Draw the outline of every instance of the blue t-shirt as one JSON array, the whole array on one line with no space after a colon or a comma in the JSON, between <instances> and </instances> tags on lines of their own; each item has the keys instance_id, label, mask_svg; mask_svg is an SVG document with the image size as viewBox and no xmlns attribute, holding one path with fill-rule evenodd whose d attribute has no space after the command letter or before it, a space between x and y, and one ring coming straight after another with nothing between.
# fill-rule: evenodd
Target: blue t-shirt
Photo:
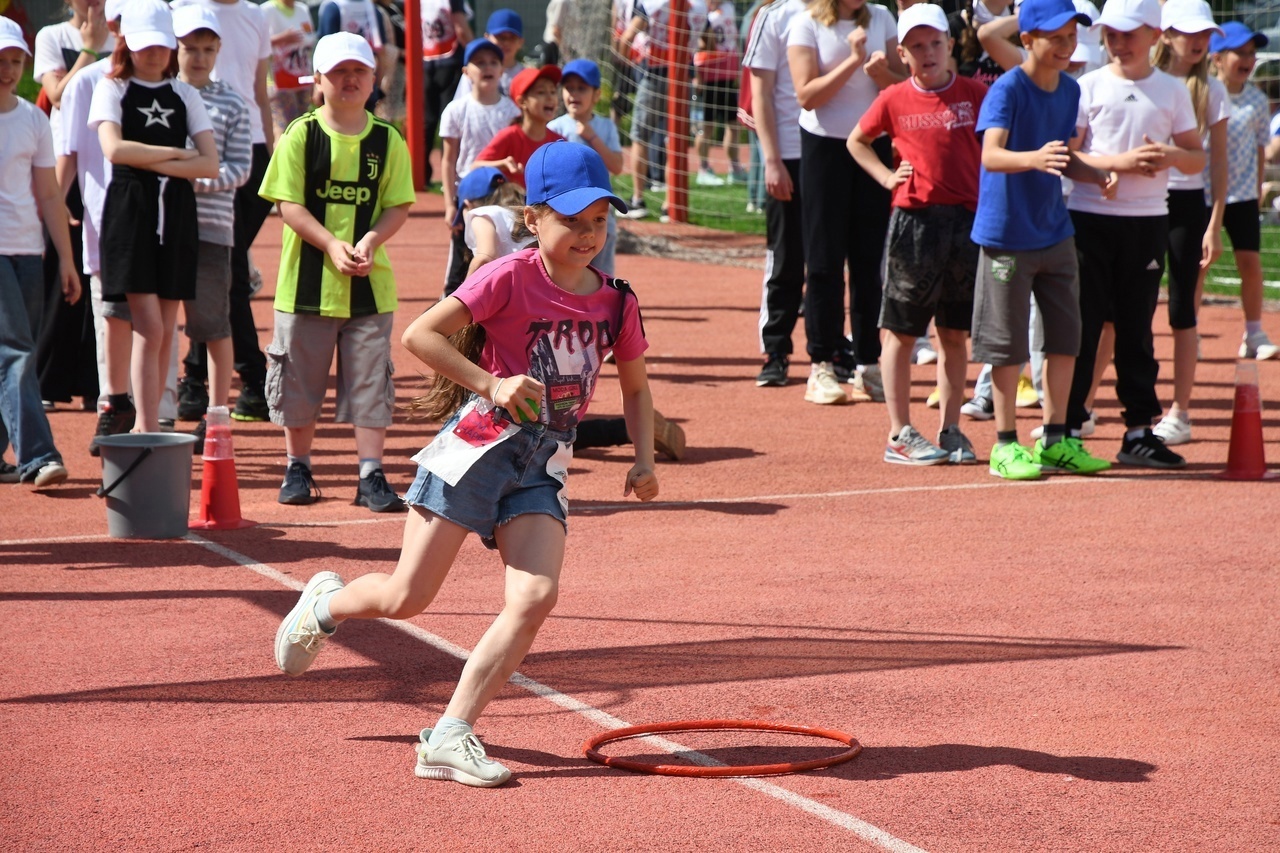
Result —
<instances>
[{"instance_id":1,"label":"blue t-shirt","mask_svg":"<svg viewBox=\"0 0 1280 853\"><path fill-rule=\"evenodd\" d=\"M1074 231L1063 197L1061 178L1036 170L1013 173L991 173L984 166L980 173L979 199L971 238L979 246L1008 251L1032 251L1048 248L1073 235ZM997 79L982 103L976 129L979 133L989 128L1007 129L1006 149L1013 151L1034 151L1054 140L1069 141L1075 134L1080 92L1078 82L1062 73L1055 91L1047 92L1038 87L1021 68L1014 68Z\"/></svg>"}]
</instances>

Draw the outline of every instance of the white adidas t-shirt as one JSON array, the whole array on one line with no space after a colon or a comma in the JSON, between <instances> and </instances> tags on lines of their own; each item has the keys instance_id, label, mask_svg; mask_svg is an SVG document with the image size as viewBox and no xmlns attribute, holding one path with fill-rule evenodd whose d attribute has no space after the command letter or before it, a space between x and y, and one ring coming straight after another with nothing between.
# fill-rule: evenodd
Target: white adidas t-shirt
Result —
<instances>
[{"instance_id":1,"label":"white adidas t-shirt","mask_svg":"<svg viewBox=\"0 0 1280 853\"><path fill-rule=\"evenodd\" d=\"M1207 81L1208 85L1208 95L1206 109L1206 132L1202 134L1202 146L1208 154L1209 148L1209 136L1208 129L1220 122L1228 120L1231 114L1231 106L1228 92L1224 84L1215 77L1209 77ZM1206 174L1208 167L1208 160L1206 156L1206 170L1188 175L1176 169L1168 169L1168 190L1203 190L1206 186Z\"/></svg>"},{"instance_id":2,"label":"white adidas t-shirt","mask_svg":"<svg viewBox=\"0 0 1280 853\"><path fill-rule=\"evenodd\" d=\"M1132 81L1119 76L1110 65L1084 75L1079 81L1081 92L1077 122L1083 140L1080 151L1114 156L1144 145L1144 136L1161 143L1170 143L1174 135L1197 128L1192 101L1183 81L1155 68L1144 80ZM1115 199L1103 199L1101 186L1091 183L1076 183L1068 200L1069 210L1116 216L1157 216L1167 214L1167 192L1170 169L1164 169L1149 177L1135 173L1121 173Z\"/></svg>"}]
</instances>

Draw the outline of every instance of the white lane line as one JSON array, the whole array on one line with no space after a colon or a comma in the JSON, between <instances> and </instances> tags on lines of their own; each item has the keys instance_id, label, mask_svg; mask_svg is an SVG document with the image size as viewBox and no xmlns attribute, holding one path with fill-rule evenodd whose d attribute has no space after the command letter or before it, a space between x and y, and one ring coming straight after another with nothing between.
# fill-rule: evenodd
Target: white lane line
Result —
<instances>
[{"instance_id":1,"label":"white lane line","mask_svg":"<svg viewBox=\"0 0 1280 853\"><path fill-rule=\"evenodd\" d=\"M766 780L750 778L730 780L848 831L870 844L893 853L926 853L923 850L859 818L803 796ZM633 725L516 671L510 682L541 698L576 714L607 730ZM254 559L194 534L189 534L188 541L201 545L217 554L266 578L299 592L306 584ZM383 619L379 621L457 659L465 661L469 654L468 650L409 622ZM704 766L721 765L720 761L664 738L652 736L643 739L671 754L678 754Z\"/></svg>"}]
</instances>

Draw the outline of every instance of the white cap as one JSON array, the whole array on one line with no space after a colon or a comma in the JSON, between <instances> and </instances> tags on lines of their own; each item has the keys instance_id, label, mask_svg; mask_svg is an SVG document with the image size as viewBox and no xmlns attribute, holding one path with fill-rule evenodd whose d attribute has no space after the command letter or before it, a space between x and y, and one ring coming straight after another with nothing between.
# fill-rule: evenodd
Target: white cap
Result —
<instances>
[{"instance_id":1,"label":"white cap","mask_svg":"<svg viewBox=\"0 0 1280 853\"><path fill-rule=\"evenodd\" d=\"M1222 30L1214 21L1211 8L1205 0L1167 0L1161 11L1161 27L1166 30L1171 29L1189 35L1212 30L1220 34Z\"/></svg>"},{"instance_id":2,"label":"white cap","mask_svg":"<svg viewBox=\"0 0 1280 853\"><path fill-rule=\"evenodd\" d=\"M19 48L30 57L31 51L26 42L21 26L16 22L6 17L0 17L0 50L11 48Z\"/></svg>"},{"instance_id":3,"label":"white cap","mask_svg":"<svg viewBox=\"0 0 1280 853\"><path fill-rule=\"evenodd\" d=\"M138 51L151 47L159 46L175 49L177 44L173 28L172 15L167 7L160 7L144 2L131 2L126 6L121 19L120 28L128 48L132 51Z\"/></svg>"},{"instance_id":4,"label":"white cap","mask_svg":"<svg viewBox=\"0 0 1280 853\"><path fill-rule=\"evenodd\" d=\"M200 29L208 29L221 38L220 25L218 19L212 10L202 5L193 4L174 8L172 12L172 19L174 34L177 38L182 38Z\"/></svg>"},{"instance_id":5,"label":"white cap","mask_svg":"<svg viewBox=\"0 0 1280 853\"><path fill-rule=\"evenodd\" d=\"M919 26L927 26L950 36L950 28L946 14L940 6L929 3L917 3L903 10L897 21L897 38L900 45L907 34L913 29Z\"/></svg>"},{"instance_id":6,"label":"white cap","mask_svg":"<svg viewBox=\"0 0 1280 853\"><path fill-rule=\"evenodd\" d=\"M1103 8L1100 16L1094 22L1094 26L1106 26L1118 31L1127 32L1135 30L1144 25L1160 30L1162 13L1159 0L1108 0Z\"/></svg>"},{"instance_id":7,"label":"white cap","mask_svg":"<svg viewBox=\"0 0 1280 853\"><path fill-rule=\"evenodd\" d=\"M1102 66L1101 35L1100 31L1084 25L1077 24L1077 46L1071 57L1070 62L1082 62L1094 67ZM1090 17L1091 21L1099 18L1099 9L1089 0L1073 0L1073 4L1077 11Z\"/></svg>"},{"instance_id":8,"label":"white cap","mask_svg":"<svg viewBox=\"0 0 1280 853\"><path fill-rule=\"evenodd\" d=\"M337 32L323 37L316 44L313 55L313 65L315 72L328 73L332 68L345 61L354 60L371 68L376 68L375 61L371 47L363 37L351 32Z\"/></svg>"}]
</instances>

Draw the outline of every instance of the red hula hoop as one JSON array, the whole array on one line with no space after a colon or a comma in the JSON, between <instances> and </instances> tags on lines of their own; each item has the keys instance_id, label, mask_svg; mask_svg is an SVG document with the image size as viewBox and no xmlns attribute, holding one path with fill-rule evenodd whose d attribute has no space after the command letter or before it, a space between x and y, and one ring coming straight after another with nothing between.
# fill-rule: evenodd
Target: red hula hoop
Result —
<instances>
[{"instance_id":1,"label":"red hula hoop","mask_svg":"<svg viewBox=\"0 0 1280 853\"><path fill-rule=\"evenodd\" d=\"M711 719L648 724L621 728L599 734L585 741L582 748L589 759L607 766L652 774L688 777L748 777L778 775L825 768L853 759L861 752L862 746L853 736L838 731L813 727L782 724L763 721ZM829 757L804 761L764 765L710 767L682 765L659 765L604 755L597 749L603 744L623 739L670 732L694 732L711 730L765 731L797 734L833 740L848 745L849 749Z\"/></svg>"}]
</instances>

